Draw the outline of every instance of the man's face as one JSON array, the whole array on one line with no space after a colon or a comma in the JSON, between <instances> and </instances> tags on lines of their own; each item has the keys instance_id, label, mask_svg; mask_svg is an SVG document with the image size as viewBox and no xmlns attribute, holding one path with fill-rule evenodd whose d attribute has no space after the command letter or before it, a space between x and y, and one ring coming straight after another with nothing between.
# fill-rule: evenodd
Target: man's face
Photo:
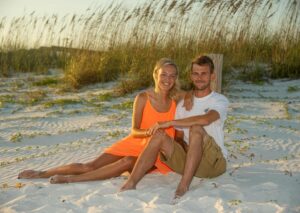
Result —
<instances>
[{"instance_id":1,"label":"man's face","mask_svg":"<svg viewBox=\"0 0 300 213\"><path fill-rule=\"evenodd\" d=\"M193 64L192 69L191 75L190 76L194 86L196 90L203 90L210 89L210 83L213 78L214 78L214 74L212 74L211 75L210 70L208 65L201 65Z\"/></svg>"}]
</instances>

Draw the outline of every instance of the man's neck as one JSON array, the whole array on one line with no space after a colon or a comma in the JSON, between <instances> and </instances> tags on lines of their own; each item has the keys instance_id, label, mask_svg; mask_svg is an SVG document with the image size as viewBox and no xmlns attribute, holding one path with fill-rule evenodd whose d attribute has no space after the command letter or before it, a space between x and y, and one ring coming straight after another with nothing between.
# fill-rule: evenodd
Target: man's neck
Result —
<instances>
[{"instance_id":1,"label":"man's neck","mask_svg":"<svg viewBox=\"0 0 300 213\"><path fill-rule=\"evenodd\" d=\"M195 97L200 98L204 97L210 94L212 91L209 87L208 89L203 90L199 90L195 89L194 92Z\"/></svg>"}]
</instances>

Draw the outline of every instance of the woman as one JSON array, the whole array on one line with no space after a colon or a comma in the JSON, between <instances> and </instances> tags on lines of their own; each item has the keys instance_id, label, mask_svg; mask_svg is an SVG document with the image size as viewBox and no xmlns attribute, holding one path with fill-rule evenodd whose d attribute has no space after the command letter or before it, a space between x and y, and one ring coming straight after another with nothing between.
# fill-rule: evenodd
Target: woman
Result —
<instances>
[{"instance_id":1,"label":"woman","mask_svg":"<svg viewBox=\"0 0 300 213\"><path fill-rule=\"evenodd\" d=\"M177 83L178 71L177 67L173 61L167 58L163 58L157 62L153 72L153 76L155 83L155 87L137 95L134 102L133 110L131 134L125 138L106 149L99 157L92 161L87 163L74 163L53 168L45 171L25 170L18 175L18 178L50 178L50 183L64 183L108 179L108 178L120 176L124 172L132 170L137 158L142 151L153 134L153 127L157 122L164 121L173 120L175 114L176 104L172 98L175 94L177 89ZM158 171L162 173L167 173L172 170L161 162L158 157L156 161L155 166ZM175 131L172 126L164 131L171 137L174 137Z\"/></svg>"}]
</instances>

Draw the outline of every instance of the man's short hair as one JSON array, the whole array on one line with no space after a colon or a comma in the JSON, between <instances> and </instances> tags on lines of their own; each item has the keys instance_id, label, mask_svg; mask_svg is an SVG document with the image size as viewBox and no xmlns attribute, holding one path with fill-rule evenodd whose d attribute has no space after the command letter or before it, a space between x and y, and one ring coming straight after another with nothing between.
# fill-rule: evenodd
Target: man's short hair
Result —
<instances>
[{"instance_id":1,"label":"man's short hair","mask_svg":"<svg viewBox=\"0 0 300 213\"><path fill-rule=\"evenodd\" d=\"M197 57L192 61L191 68L191 70L192 72L192 68L194 64L196 64L200 66L206 65L209 66L210 72L213 73L214 71L214 64L211 58L205 55L202 55Z\"/></svg>"}]
</instances>

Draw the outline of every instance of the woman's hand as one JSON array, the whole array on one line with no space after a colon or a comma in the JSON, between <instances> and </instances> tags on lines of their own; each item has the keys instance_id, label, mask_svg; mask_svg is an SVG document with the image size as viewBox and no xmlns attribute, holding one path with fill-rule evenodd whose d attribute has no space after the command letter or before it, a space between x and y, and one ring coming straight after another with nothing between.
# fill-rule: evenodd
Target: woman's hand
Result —
<instances>
[{"instance_id":1,"label":"woman's hand","mask_svg":"<svg viewBox=\"0 0 300 213\"><path fill-rule=\"evenodd\" d=\"M153 126L148 129L146 134L149 136L153 135L158 129L163 129L167 128L171 126L171 121L167 121L165 122L158 122L153 125Z\"/></svg>"}]
</instances>

